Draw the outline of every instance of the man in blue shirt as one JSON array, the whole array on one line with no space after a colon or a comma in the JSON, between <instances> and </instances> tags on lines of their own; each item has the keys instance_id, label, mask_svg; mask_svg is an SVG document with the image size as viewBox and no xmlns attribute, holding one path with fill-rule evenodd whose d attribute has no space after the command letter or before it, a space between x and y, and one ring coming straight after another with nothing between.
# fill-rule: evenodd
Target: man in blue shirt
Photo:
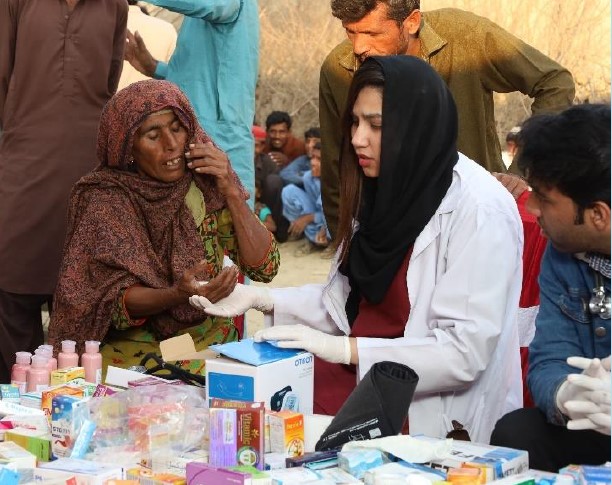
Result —
<instances>
[{"instance_id":1,"label":"man in blue shirt","mask_svg":"<svg viewBox=\"0 0 612 485\"><path fill-rule=\"evenodd\" d=\"M241 181L251 195L251 206L254 200L253 140L251 129L255 112L255 91L258 73L259 53L259 22L257 0L148 0L148 3L185 15L179 34L175 51L167 64L153 58L138 33L128 34L127 59L136 69L148 76L173 82L187 95L196 112L200 124L211 137L227 154Z\"/></svg>"},{"instance_id":2,"label":"man in blue shirt","mask_svg":"<svg viewBox=\"0 0 612 485\"><path fill-rule=\"evenodd\" d=\"M528 385L537 408L517 410L503 417L497 424L491 439L492 444L528 450L531 468L554 471L571 463L584 464L602 464L610 459L610 219L610 107L602 105L582 105L573 107L558 115L541 115L528 120L523 127L519 136L518 165L525 173L533 191L527 203L528 210L536 217L549 242L540 270L540 308L536 320L536 333L529 349Z\"/></svg>"}]
</instances>

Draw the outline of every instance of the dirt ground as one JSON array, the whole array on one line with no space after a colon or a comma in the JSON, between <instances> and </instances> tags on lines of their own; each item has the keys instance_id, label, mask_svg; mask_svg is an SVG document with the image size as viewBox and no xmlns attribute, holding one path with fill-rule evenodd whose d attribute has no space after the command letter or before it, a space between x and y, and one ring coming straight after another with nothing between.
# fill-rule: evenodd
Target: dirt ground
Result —
<instances>
[{"instance_id":1,"label":"dirt ground","mask_svg":"<svg viewBox=\"0 0 612 485\"><path fill-rule=\"evenodd\" d=\"M325 281L327 277L331 263L331 259L326 259L322 258L322 252L318 251L302 256L296 256L295 253L298 248L304 244L305 240L303 239L299 241L287 242L278 245L281 255L281 260L279 272L272 282L268 284L254 283L250 283L258 286L279 287L284 287L299 286L312 283L321 283ZM246 315L246 334L250 336L262 326L263 322L263 313L253 310L249 310Z\"/></svg>"}]
</instances>

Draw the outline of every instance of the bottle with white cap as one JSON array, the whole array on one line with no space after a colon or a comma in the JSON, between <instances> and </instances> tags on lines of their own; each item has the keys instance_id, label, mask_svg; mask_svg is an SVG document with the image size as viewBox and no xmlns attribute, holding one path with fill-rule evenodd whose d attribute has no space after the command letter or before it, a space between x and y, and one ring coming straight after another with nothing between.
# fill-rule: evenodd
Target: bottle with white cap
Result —
<instances>
[{"instance_id":1,"label":"bottle with white cap","mask_svg":"<svg viewBox=\"0 0 612 485\"><path fill-rule=\"evenodd\" d=\"M98 384L101 383L102 369L102 356L99 351L100 341L85 341L85 353L82 354L81 359L81 364L85 371L85 378L86 382Z\"/></svg>"},{"instance_id":2,"label":"bottle with white cap","mask_svg":"<svg viewBox=\"0 0 612 485\"><path fill-rule=\"evenodd\" d=\"M50 373L57 369L57 362L56 360L49 351L48 349L39 347L34 352L35 357L37 355L45 357L47 360L47 367Z\"/></svg>"},{"instance_id":3,"label":"bottle with white cap","mask_svg":"<svg viewBox=\"0 0 612 485\"><path fill-rule=\"evenodd\" d=\"M42 344L44 345L39 345L38 349L45 349L46 352L48 357L52 363L53 370L57 370L58 367L57 360L53 355L54 353L54 349L53 345L47 344Z\"/></svg>"},{"instance_id":4,"label":"bottle with white cap","mask_svg":"<svg viewBox=\"0 0 612 485\"><path fill-rule=\"evenodd\" d=\"M16 386L19 388L20 394L26 393L27 377L27 371L30 367L32 354L29 352L22 351L20 352L16 352L16 363L12 366L11 375L11 384Z\"/></svg>"},{"instance_id":5,"label":"bottle with white cap","mask_svg":"<svg viewBox=\"0 0 612 485\"><path fill-rule=\"evenodd\" d=\"M27 392L40 391L49 387L50 379L50 373L47 366L48 364L48 359L42 355L33 355L31 366L27 372L27 386L26 388Z\"/></svg>"},{"instance_id":6,"label":"bottle with white cap","mask_svg":"<svg viewBox=\"0 0 612 485\"><path fill-rule=\"evenodd\" d=\"M76 350L76 342L71 340L65 340L61 342L61 351L58 355L57 361L58 365L58 369L63 369L78 366L79 357L75 350Z\"/></svg>"}]
</instances>

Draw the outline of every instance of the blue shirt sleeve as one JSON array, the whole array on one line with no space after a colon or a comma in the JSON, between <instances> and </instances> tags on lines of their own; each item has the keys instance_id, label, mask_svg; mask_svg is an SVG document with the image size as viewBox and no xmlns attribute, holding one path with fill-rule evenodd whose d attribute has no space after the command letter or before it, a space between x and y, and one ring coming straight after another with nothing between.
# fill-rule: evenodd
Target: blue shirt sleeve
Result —
<instances>
[{"instance_id":1,"label":"blue shirt sleeve","mask_svg":"<svg viewBox=\"0 0 612 485\"><path fill-rule=\"evenodd\" d=\"M584 325L579 321L582 304L581 300L572 301L567 288L572 285L571 279L573 274L570 261L571 255L561 255L549 244L542 261L539 279L540 291L540 306L536 321L536 330L534 339L529 348L528 385L536 406L545 413L549 422L559 425L565 425L566 420L556 405L556 393L568 374L581 372L565 363L569 356L587 356L581 342L578 325ZM575 309L577 318L569 317Z\"/></svg>"},{"instance_id":2,"label":"blue shirt sleeve","mask_svg":"<svg viewBox=\"0 0 612 485\"><path fill-rule=\"evenodd\" d=\"M162 61L158 61L156 67L153 77L156 79L161 80L165 80L167 76L168 67L167 63Z\"/></svg>"},{"instance_id":3,"label":"blue shirt sleeve","mask_svg":"<svg viewBox=\"0 0 612 485\"><path fill-rule=\"evenodd\" d=\"M210 22L221 23L229 23L234 21L238 16L241 6L241 0L147 0L147 2L157 6L165 8L173 12L179 13L189 17L200 18Z\"/></svg>"}]
</instances>

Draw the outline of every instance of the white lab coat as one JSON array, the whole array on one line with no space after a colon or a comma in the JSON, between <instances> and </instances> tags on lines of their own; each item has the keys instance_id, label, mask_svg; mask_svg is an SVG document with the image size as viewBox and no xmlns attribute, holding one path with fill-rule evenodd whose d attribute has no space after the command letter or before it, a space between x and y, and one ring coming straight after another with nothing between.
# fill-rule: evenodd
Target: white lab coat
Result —
<instances>
[{"instance_id":1,"label":"white lab coat","mask_svg":"<svg viewBox=\"0 0 612 485\"><path fill-rule=\"evenodd\" d=\"M521 287L522 269L523 230L516 204L509 192L484 169L461 154L454 170L452 183L435 214L416 239L407 272L407 284L411 309L403 337L393 339L381 338L357 338L359 358L358 378L362 378L374 363L385 360L399 362L413 368L420 377L409 412L410 433L442 437L452 429L451 420L457 420L468 430L473 441L488 443L496 421L506 413L522 406L522 385L516 317ZM275 304L271 324L278 325L302 323L335 335L350 334L345 309L349 288L348 279L333 264L326 284L270 290Z\"/></svg>"}]
</instances>

